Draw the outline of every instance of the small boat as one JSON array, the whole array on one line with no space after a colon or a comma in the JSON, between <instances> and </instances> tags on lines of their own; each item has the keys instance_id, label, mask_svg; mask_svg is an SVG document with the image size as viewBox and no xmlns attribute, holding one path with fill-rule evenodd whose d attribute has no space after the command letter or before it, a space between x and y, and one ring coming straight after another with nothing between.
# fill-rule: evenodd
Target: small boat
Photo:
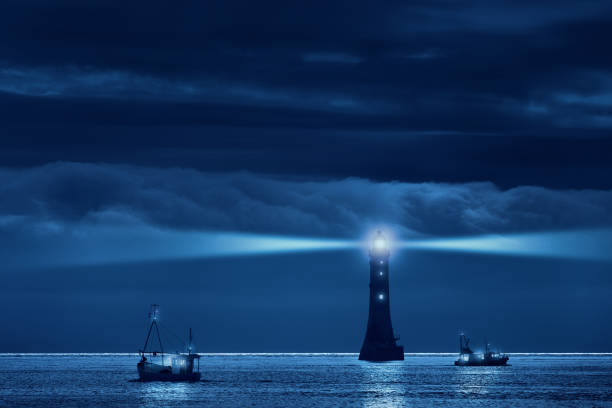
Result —
<instances>
[{"instance_id":1,"label":"small boat","mask_svg":"<svg viewBox=\"0 0 612 408\"><path fill-rule=\"evenodd\" d=\"M151 322L145 342L144 347L139 352L141 359L137 365L140 381L161 381L190 382L199 381L201 376L199 363L200 355L192 353L192 336L191 327L189 330L189 341L186 353L165 353L163 349L158 320L159 320L159 305L152 305L149 315ZM153 349L153 340L151 336L154 331L157 336L159 350Z\"/></svg>"},{"instance_id":2,"label":"small boat","mask_svg":"<svg viewBox=\"0 0 612 408\"><path fill-rule=\"evenodd\" d=\"M485 352L482 354L473 352L469 346L469 338L462 333L459 335L460 349L460 353L459 358L453 363L457 366L506 366L509 359L507 355L497 352L490 351L489 345L485 339Z\"/></svg>"}]
</instances>

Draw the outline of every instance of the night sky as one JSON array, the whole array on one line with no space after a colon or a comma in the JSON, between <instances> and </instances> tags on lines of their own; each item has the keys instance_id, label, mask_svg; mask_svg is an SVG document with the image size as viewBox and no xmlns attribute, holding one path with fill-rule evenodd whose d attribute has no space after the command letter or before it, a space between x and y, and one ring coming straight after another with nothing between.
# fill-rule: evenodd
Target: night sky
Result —
<instances>
[{"instance_id":1,"label":"night sky","mask_svg":"<svg viewBox=\"0 0 612 408\"><path fill-rule=\"evenodd\" d=\"M560 1L548 4L525 1L300 2L246 1L143 2L6 0L0 3L0 318L0 352L136 352L144 340L149 303L161 303L163 323L180 333L193 326L199 352L359 352L367 321L369 271L366 251L359 249L278 253L209 255L221 245L214 237L229 233L321 239L362 240L381 227L395 240L562 232L576 238L544 256L466 252L395 250L390 265L392 321L407 352L455 352L458 332L464 329L479 344L484 336L507 352L612 352L612 257L566 256L593 238L608 237L601 251L612 250L612 3L606 0Z\"/></svg>"}]
</instances>

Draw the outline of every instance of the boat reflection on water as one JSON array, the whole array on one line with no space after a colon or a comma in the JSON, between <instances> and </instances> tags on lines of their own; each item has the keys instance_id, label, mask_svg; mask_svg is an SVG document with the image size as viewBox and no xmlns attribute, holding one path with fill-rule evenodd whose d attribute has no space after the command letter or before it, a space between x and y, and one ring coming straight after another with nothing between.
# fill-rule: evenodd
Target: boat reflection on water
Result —
<instances>
[{"instance_id":1,"label":"boat reflection on water","mask_svg":"<svg viewBox=\"0 0 612 408\"><path fill-rule=\"evenodd\" d=\"M152 305L149 315L151 322L143 349L138 352L141 358L137 365L140 381L161 381L188 382L199 381L201 376L199 362L200 356L192 352L192 337L191 328L189 331L189 340L187 349L187 353L165 353L163 347L158 323L159 317L159 305ZM157 335L159 350L153 349L151 334Z\"/></svg>"}]
</instances>

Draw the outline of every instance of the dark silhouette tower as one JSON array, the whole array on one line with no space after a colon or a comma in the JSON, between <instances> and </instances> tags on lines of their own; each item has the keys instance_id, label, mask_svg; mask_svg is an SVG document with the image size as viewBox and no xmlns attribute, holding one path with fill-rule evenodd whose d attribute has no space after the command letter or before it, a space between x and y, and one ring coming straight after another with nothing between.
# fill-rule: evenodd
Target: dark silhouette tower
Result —
<instances>
[{"instance_id":1,"label":"dark silhouette tower","mask_svg":"<svg viewBox=\"0 0 612 408\"><path fill-rule=\"evenodd\" d=\"M376 361L404 360L403 346L397 345L396 340L400 339L394 335L390 317L388 264L389 250L386 239L382 233L378 231L369 252L370 260L370 283L369 314L366 335L359 356L359 360Z\"/></svg>"}]
</instances>

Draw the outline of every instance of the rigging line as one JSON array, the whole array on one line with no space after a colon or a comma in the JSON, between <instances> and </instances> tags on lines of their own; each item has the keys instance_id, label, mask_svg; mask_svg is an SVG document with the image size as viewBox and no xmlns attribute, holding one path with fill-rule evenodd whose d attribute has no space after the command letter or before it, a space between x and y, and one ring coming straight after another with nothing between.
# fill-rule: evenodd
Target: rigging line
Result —
<instances>
[{"instance_id":1,"label":"rigging line","mask_svg":"<svg viewBox=\"0 0 612 408\"><path fill-rule=\"evenodd\" d=\"M181 314L177 315L179 316L174 316L172 321L175 323L175 327L191 327L191 324L189 324L183 319L183 315Z\"/></svg>"},{"instance_id":2,"label":"rigging line","mask_svg":"<svg viewBox=\"0 0 612 408\"><path fill-rule=\"evenodd\" d=\"M167 332L173 336L174 336L176 340L178 340L180 345L185 346L185 340L183 339L172 331L169 327L160 323L159 323L162 328L163 328L165 332Z\"/></svg>"},{"instance_id":3,"label":"rigging line","mask_svg":"<svg viewBox=\"0 0 612 408\"><path fill-rule=\"evenodd\" d=\"M142 351L145 352L148 343L152 328L153 328L153 324L151 324L149 328L148 332L143 349Z\"/></svg>"},{"instance_id":4,"label":"rigging line","mask_svg":"<svg viewBox=\"0 0 612 408\"><path fill-rule=\"evenodd\" d=\"M158 322L154 322L155 324L159 342L162 355L164 354L162 342L160 333L158 324L156 323Z\"/></svg>"}]
</instances>

